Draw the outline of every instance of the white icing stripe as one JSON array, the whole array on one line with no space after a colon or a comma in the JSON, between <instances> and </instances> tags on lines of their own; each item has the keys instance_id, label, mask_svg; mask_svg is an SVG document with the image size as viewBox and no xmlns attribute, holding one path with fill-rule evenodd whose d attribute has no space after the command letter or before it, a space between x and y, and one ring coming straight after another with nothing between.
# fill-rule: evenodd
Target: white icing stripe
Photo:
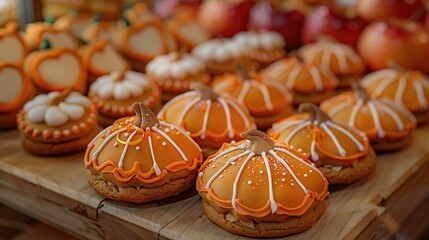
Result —
<instances>
[{"instance_id":1,"label":"white icing stripe","mask_svg":"<svg viewBox=\"0 0 429 240\"><path fill-rule=\"evenodd\" d=\"M269 92L266 85L260 84L259 82L253 81L252 81L256 86L260 86L257 88L261 91L267 110L272 111L273 109L272 103L271 101Z\"/></svg>"},{"instance_id":2,"label":"white icing stripe","mask_svg":"<svg viewBox=\"0 0 429 240\"><path fill-rule=\"evenodd\" d=\"M233 101L232 102L231 100L230 105L240 116L243 120L245 124L246 129L247 128L250 128L250 122L248 118L240 107Z\"/></svg>"},{"instance_id":3,"label":"white icing stripe","mask_svg":"<svg viewBox=\"0 0 429 240\"><path fill-rule=\"evenodd\" d=\"M99 147L95 153L94 151L92 158L94 159L98 157L98 155L109 141L118 134L123 132L127 130L125 127L124 129L120 129L116 131L107 137Z\"/></svg>"},{"instance_id":4,"label":"white icing stripe","mask_svg":"<svg viewBox=\"0 0 429 240\"><path fill-rule=\"evenodd\" d=\"M231 148L220 153L220 154L213 158L208 161L211 162L212 162L224 155L229 153L240 149L244 149L246 148L246 144L241 144L243 145L240 145L236 147L231 147Z\"/></svg>"},{"instance_id":5,"label":"white icing stripe","mask_svg":"<svg viewBox=\"0 0 429 240\"><path fill-rule=\"evenodd\" d=\"M193 106L201 100L200 97L197 97L194 99L189 103L188 103L186 107L182 112L178 120L178 122L180 125L183 121L186 115L190 110Z\"/></svg>"},{"instance_id":6,"label":"white icing stripe","mask_svg":"<svg viewBox=\"0 0 429 240\"><path fill-rule=\"evenodd\" d=\"M365 148L364 147L358 140L356 137L341 126L336 124L329 121L327 123L328 126L332 127L346 135L347 137L353 141L353 142L357 147L360 152L364 151Z\"/></svg>"},{"instance_id":7,"label":"white icing stripe","mask_svg":"<svg viewBox=\"0 0 429 240\"><path fill-rule=\"evenodd\" d=\"M319 155L317 153L315 148L316 142L315 138L313 138L312 141L310 151L311 157L313 161L318 161L319 159Z\"/></svg>"},{"instance_id":8,"label":"white icing stripe","mask_svg":"<svg viewBox=\"0 0 429 240\"><path fill-rule=\"evenodd\" d=\"M316 91L320 91L323 90L323 84L321 78L320 73L315 67L311 67L309 70L312 77L313 81L315 85L315 89Z\"/></svg>"},{"instance_id":9,"label":"white icing stripe","mask_svg":"<svg viewBox=\"0 0 429 240\"><path fill-rule=\"evenodd\" d=\"M405 75L402 75L400 79L399 80L398 86L395 95L395 101L399 103L403 103L403 96L406 86L406 80L407 82Z\"/></svg>"},{"instance_id":10,"label":"white icing stripe","mask_svg":"<svg viewBox=\"0 0 429 240\"><path fill-rule=\"evenodd\" d=\"M379 84L374 90L371 95L374 97L377 97L381 95L387 87L391 84L396 80L395 76L390 76L392 77L382 79L382 80Z\"/></svg>"},{"instance_id":11,"label":"white icing stripe","mask_svg":"<svg viewBox=\"0 0 429 240\"><path fill-rule=\"evenodd\" d=\"M423 88L429 89L429 78L428 78L424 76L423 76L419 79L417 80L422 84Z\"/></svg>"},{"instance_id":12,"label":"white icing stripe","mask_svg":"<svg viewBox=\"0 0 429 240\"><path fill-rule=\"evenodd\" d=\"M271 130L274 132L277 132L282 131L294 125L296 125L304 122L307 120L288 120L281 122L277 124L274 124Z\"/></svg>"},{"instance_id":13,"label":"white icing stripe","mask_svg":"<svg viewBox=\"0 0 429 240\"><path fill-rule=\"evenodd\" d=\"M192 142L194 146L196 146L199 150L201 153L201 149L200 147L186 132L181 128L172 124L166 123L167 122L162 122L158 124L161 126L177 129L175 130L177 130L183 134L186 138Z\"/></svg>"},{"instance_id":14,"label":"white icing stripe","mask_svg":"<svg viewBox=\"0 0 429 240\"><path fill-rule=\"evenodd\" d=\"M181 149L168 135L157 128L157 126L153 126L151 129L164 137L176 150L180 155L184 161L187 161L188 159Z\"/></svg>"},{"instance_id":15,"label":"white icing stripe","mask_svg":"<svg viewBox=\"0 0 429 240\"><path fill-rule=\"evenodd\" d=\"M326 132L333 141L341 156L346 156L346 154L347 154L345 150L341 145L338 140L329 128L325 122L323 124L322 122L320 126L326 131Z\"/></svg>"},{"instance_id":16,"label":"white icing stripe","mask_svg":"<svg viewBox=\"0 0 429 240\"><path fill-rule=\"evenodd\" d=\"M422 83L425 80L423 79L419 79L421 80L416 80L412 82L414 88L416 92L417 98L421 106L421 110L426 110L427 108L427 100L426 100L423 88L424 87Z\"/></svg>"},{"instance_id":17,"label":"white icing stripe","mask_svg":"<svg viewBox=\"0 0 429 240\"><path fill-rule=\"evenodd\" d=\"M228 137L232 139L233 138L235 133L233 128L232 127L232 123L230 111L225 100L220 97L217 98L217 99L219 103L220 103L224 110L226 117L227 123Z\"/></svg>"},{"instance_id":18,"label":"white icing stripe","mask_svg":"<svg viewBox=\"0 0 429 240\"><path fill-rule=\"evenodd\" d=\"M376 105L378 105L379 109L383 111L389 115L395 122L398 129L398 130L403 131L404 129L404 125L401 119L398 114L391 109L385 106L380 102L375 102Z\"/></svg>"},{"instance_id":19,"label":"white icing stripe","mask_svg":"<svg viewBox=\"0 0 429 240\"><path fill-rule=\"evenodd\" d=\"M416 121L415 116L402 104L400 104L396 103L389 99L378 99L377 101L385 104L386 105L390 106L390 107L395 109L399 111L405 115L407 116L410 121Z\"/></svg>"},{"instance_id":20,"label":"white icing stripe","mask_svg":"<svg viewBox=\"0 0 429 240\"><path fill-rule=\"evenodd\" d=\"M362 99L359 99L357 103L352 110L349 120L348 125L354 127L355 125L356 118L358 113L362 106L364 102Z\"/></svg>"},{"instance_id":21,"label":"white icing stripe","mask_svg":"<svg viewBox=\"0 0 429 240\"><path fill-rule=\"evenodd\" d=\"M298 76L300 72L302 67L300 66L298 66L294 68L293 67L286 81L286 85L288 89L293 89L295 82L296 81Z\"/></svg>"},{"instance_id":22,"label":"white icing stripe","mask_svg":"<svg viewBox=\"0 0 429 240\"><path fill-rule=\"evenodd\" d=\"M266 155L266 152L262 152L261 155L264 161L267 173L268 182L269 186L269 192L270 206L272 214L276 213L278 208L274 196L274 195L271 170L269 165L269 161ZM274 156L276 156L274 151L270 150L270 153Z\"/></svg>"},{"instance_id":23,"label":"white icing stripe","mask_svg":"<svg viewBox=\"0 0 429 240\"><path fill-rule=\"evenodd\" d=\"M307 121L301 124L292 131L291 132L285 139L284 141L287 143L291 142L290 141L296 134L297 133L304 128L310 125L310 121Z\"/></svg>"},{"instance_id":24,"label":"white icing stripe","mask_svg":"<svg viewBox=\"0 0 429 240\"><path fill-rule=\"evenodd\" d=\"M212 102L209 98L207 101L206 99L206 109L204 115L203 123L201 131L201 139L205 139L206 137L207 123L208 125L209 116L211 108Z\"/></svg>"},{"instance_id":25,"label":"white icing stripe","mask_svg":"<svg viewBox=\"0 0 429 240\"><path fill-rule=\"evenodd\" d=\"M113 127L111 126L110 126L105 129L99 132L96 136L97 137L95 137L91 140L87 146L88 147L92 145L101 135L108 131Z\"/></svg>"},{"instance_id":26,"label":"white icing stripe","mask_svg":"<svg viewBox=\"0 0 429 240\"><path fill-rule=\"evenodd\" d=\"M296 156L296 155L289 151L283 148L277 147L273 149L276 151L282 152L291 156L295 159L299 161L305 165L311 168L319 173L320 175L324 177L324 175L320 172L318 168L311 165L305 161L301 158Z\"/></svg>"},{"instance_id":27,"label":"white icing stripe","mask_svg":"<svg viewBox=\"0 0 429 240\"><path fill-rule=\"evenodd\" d=\"M294 179L298 184L305 194L305 195L309 195L309 194L306 188L296 176L287 163L281 158L272 150L270 150L269 153L274 156L276 160L280 162L287 170Z\"/></svg>"},{"instance_id":28,"label":"white icing stripe","mask_svg":"<svg viewBox=\"0 0 429 240\"><path fill-rule=\"evenodd\" d=\"M335 107L333 108L328 112L329 116L334 117L337 113L341 111L347 107L351 105L351 103L349 102L339 102L341 103L337 103Z\"/></svg>"},{"instance_id":29,"label":"white icing stripe","mask_svg":"<svg viewBox=\"0 0 429 240\"><path fill-rule=\"evenodd\" d=\"M122 168L123 166L123 162L129 145L127 144L125 144L125 146L122 152L118 165L119 168ZM127 143L129 143L133 137L134 137L137 132L138 131L133 131L129 137L128 138L126 142Z\"/></svg>"},{"instance_id":30,"label":"white icing stripe","mask_svg":"<svg viewBox=\"0 0 429 240\"><path fill-rule=\"evenodd\" d=\"M347 59L344 51L348 51L346 49L348 48L344 47L335 47L333 46L332 50L336 55L340 71L342 72L340 73L345 73L350 70L347 64Z\"/></svg>"},{"instance_id":31,"label":"white icing stripe","mask_svg":"<svg viewBox=\"0 0 429 240\"><path fill-rule=\"evenodd\" d=\"M228 167L231 163L240 158L251 153L251 151L250 150L246 150L246 151L238 155L231 158L215 173L209 180L206 185L206 189L209 189L213 181Z\"/></svg>"},{"instance_id":32,"label":"white icing stripe","mask_svg":"<svg viewBox=\"0 0 429 240\"><path fill-rule=\"evenodd\" d=\"M386 69L384 70L380 70L376 72L374 72L366 76L362 79L361 83L363 87L367 87L373 83L374 81L378 81L381 78L394 78L396 74L396 70Z\"/></svg>"},{"instance_id":33,"label":"white icing stripe","mask_svg":"<svg viewBox=\"0 0 429 240\"><path fill-rule=\"evenodd\" d=\"M372 101L368 101L367 104L373 116L374 123L377 129L377 135L379 138L383 138L385 135L384 130L382 128L379 117L377 110L373 102Z\"/></svg>"},{"instance_id":34,"label":"white icing stripe","mask_svg":"<svg viewBox=\"0 0 429 240\"><path fill-rule=\"evenodd\" d=\"M156 175L159 176L161 173L161 171L157 164L155 157L153 148L152 143L152 139L150 135L149 134L148 139L149 147L153 163L153 167Z\"/></svg>"},{"instance_id":35,"label":"white icing stripe","mask_svg":"<svg viewBox=\"0 0 429 240\"><path fill-rule=\"evenodd\" d=\"M195 96L198 94L194 91L192 91L179 95L168 102L164 105L157 115L159 117L161 117L168 108L173 104L178 101L188 97Z\"/></svg>"},{"instance_id":36,"label":"white icing stripe","mask_svg":"<svg viewBox=\"0 0 429 240\"><path fill-rule=\"evenodd\" d=\"M321 65L320 66L321 68L326 70L330 70L330 61L331 55L329 47L328 49L327 47L325 51L322 51Z\"/></svg>"},{"instance_id":37,"label":"white icing stripe","mask_svg":"<svg viewBox=\"0 0 429 240\"><path fill-rule=\"evenodd\" d=\"M361 59L358 54L349 47L345 45L343 46L343 50L347 53L350 58L351 61L356 64L360 64L361 63Z\"/></svg>"},{"instance_id":38,"label":"white icing stripe","mask_svg":"<svg viewBox=\"0 0 429 240\"><path fill-rule=\"evenodd\" d=\"M239 171L238 172L234 181L233 188L233 192L231 200L231 203L234 209L237 209L236 203L237 193L237 188L240 177L245 167L250 159L251 158L255 155L253 152L251 152L240 167Z\"/></svg>"},{"instance_id":39,"label":"white icing stripe","mask_svg":"<svg viewBox=\"0 0 429 240\"><path fill-rule=\"evenodd\" d=\"M243 84L243 88L241 90L237 99L237 101L243 104L244 103L244 99L250 88L250 86L249 81L245 80Z\"/></svg>"}]
</instances>

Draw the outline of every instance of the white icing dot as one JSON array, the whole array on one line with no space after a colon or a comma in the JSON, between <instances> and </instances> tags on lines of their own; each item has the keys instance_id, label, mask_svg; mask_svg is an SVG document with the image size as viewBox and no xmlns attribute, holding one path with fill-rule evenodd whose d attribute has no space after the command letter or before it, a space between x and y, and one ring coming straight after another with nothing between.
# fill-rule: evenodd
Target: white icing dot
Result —
<instances>
[{"instance_id":1,"label":"white icing dot","mask_svg":"<svg viewBox=\"0 0 429 240\"><path fill-rule=\"evenodd\" d=\"M168 129L167 127L164 131L167 133L171 132L170 131L169 127Z\"/></svg>"},{"instance_id":2,"label":"white icing dot","mask_svg":"<svg viewBox=\"0 0 429 240\"><path fill-rule=\"evenodd\" d=\"M168 144L166 142L162 142L162 146L166 147L165 146Z\"/></svg>"},{"instance_id":3,"label":"white icing dot","mask_svg":"<svg viewBox=\"0 0 429 240\"><path fill-rule=\"evenodd\" d=\"M286 176L286 172L282 172L282 175L285 176Z\"/></svg>"},{"instance_id":4,"label":"white icing dot","mask_svg":"<svg viewBox=\"0 0 429 240\"><path fill-rule=\"evenodd\" d=\"M296 151L301 152L302 152L302 149L300 148Z\"/></svg>"},{"instance_id":5,"label":"white icing dot","mask_svg":"<svg viewBox=\"0 0 429 240\"><path fill-rule=\"evenodd\" d=\"M118 147L119 145L116 141L114 144L114 147Z\"/></svg>"},{"instance_id":6,"label":"white icing dot","mask_svg":"<svg viewBox=\"0 0 429 240\"><path fill-rule=\"evenodd\" d=\"M290 149L294 149L294 146L292 145L291 144Z\"/></svg>"},{"instance_id":7,"label":"white icing dot","mask_svg":"<svg viewBox=\"0 0 429 240\"><path fill-rule=\"evenodd\" d=\"M253 190L255 190L255 187L252 187Z\"/></svg>"},{"instance_id":8,"label":"white icing dot","mask_svg":"<svg viewBox=\"0 0 429 240\"><path fill-rule=\"evenodd\" d=\"M291 186L294 186L294 183L291 183Z\"/></svg>"},{"instance_id":9,"label":"white icing dot","mask_svg":"<svg viewBox=\"0 0 429 240\"><path fill-rule=\"evenodd\" d=\"M222 156L225 158L227 158L227 155Z\"/></svg>"},{"instance_id":10,"label":"white icing dot","mask_svg":"<svg viewBox=\"0 0 429 240\"><path fill-rule=\"evenodd\" d=\"M234 144L237 142L233 140L232 139L231 143Z\"/></svg>"},{"instance_id":11,"label":"white icing dot","mask_svg":"<svg viewBox=\"0 0 429 240\"><path fill-rule=\"evenodd\" d=\"M250 181L249 179L248 184L251 185L252 183L251 179Z\"/></svg>"},{"instance_id":12,"label":"white icing dot","mask_svg":"<svg viewBox=\"0 0 429 240\"><path fill-rule=\"evenodd\" d=\"M284 178L282 178L281 181L284 182L287 180Z\"/></svg>"},{"instance_id":13,"label":"white icing dot","mask_svg":"<svg viewBox=\"0 0 429 240\"><path fill-rule=\"evenodd\" d=\"M130 135L128 133L124 133L124 136L127 137Z\"/></svg>"},{"instance_id":14,"label":"white icing dot","mask_svg":"<svg viewBox=\"0 0 429 240\"><path fill-rule=\"evenodd\" d=\"M308 175L306 174L302 175L305 177L308 177Z\"/></svg>"},{"instance_id":15,"label":"white icing dot","mask_svg":"<svg viewBox=\"0 0 429 240\"><path fill-rule=\"evenodd\" d=\"M309 172L312 173L313 172L310 168Z\"/></svg>"},{"instance_id":16,"label":"white icing dot","mask_svg":"<svg viewBox=\"0 0 429 240\"><path fill-rule=\"evenodd\" d=\"M210 167L215 168L217 166L214 164Z\"/></svg>"},{"instance_id":17,"label":"white icing dot","mask_svg":"<svg viewBox=\"0 0 429 240\"><path fill-rule=\"evenodd\" d=\"M136 146L136 151L139 151L140 149L140 147L138 146Z\"/></svg>"},{"instance_id":18,"label":"white icing dot","mask_svg":"<svg viewBox=\"0 0 429 240\"><path fill-rule=\"evenodd\" d=\"M231 165L236 165L236 162L231 162Z\"/></svg>"},{"instance_id":19,"label":"white icing dot","mask_svg":"<svg viewBox=\"0 0 429 240\"><path fill-rule=\"evenodd\" d=\"M260 170L259 173L262 174L265 172L262 170Z\"/></svg>"},{"instance_id":20,"label":"white icing dot","mask_svg":"<svg viewBox=\"0 0 429 240\"><path fill-rule=\"evenodd\" d=\"M202 177L203 176L203 172L200 172L199 175L199 177Z\"/></svg>"},{"instance_id":21,"label":"white icing dot","mask_svg":"<svg viewBox=\"0 0 429 240\"><path fill-rule=\"evenodd\" d=\"M219 175L219 178L223 178L223 175Z\"/></svg>"}]
</instances>

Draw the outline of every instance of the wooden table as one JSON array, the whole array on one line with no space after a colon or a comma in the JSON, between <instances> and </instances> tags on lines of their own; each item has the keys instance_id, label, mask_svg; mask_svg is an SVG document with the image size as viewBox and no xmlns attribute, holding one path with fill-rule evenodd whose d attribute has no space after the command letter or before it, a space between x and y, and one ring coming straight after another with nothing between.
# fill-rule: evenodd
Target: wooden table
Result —
<instances>
[{"instance_id":1,"label":"wooden table","mask_svg":"<svg viewBox=\"0 0 429 240\"><path fill-rule=\"evenodd\" d=\"M83 152L68 156L51 158L31 156L22 150L17 131L0 132L0 202L38 219L82 238L93 239L139 239L245 239L226 232L210 222L203 213L199 197L193 189L175 197L152 203L138 205L108 200L99 195L88 185L83 164ZM429 124L418 129L414 134L412 143L408 148L395 153L380 155L376 172L367 179L341 189L334 189L329 196L329 206L326 212L313 228L303 233L288 237L287 239L349 239L356 238L367 239L371 237L383 236L400 230L398 223L410 222L411 232L422 234L428 224L427 215L429 208L425 201L429 199ZM403 224L401 229L405 231L407 224ZM403 232L413 238L418 236Z\"/></svg>"}]
</instances>

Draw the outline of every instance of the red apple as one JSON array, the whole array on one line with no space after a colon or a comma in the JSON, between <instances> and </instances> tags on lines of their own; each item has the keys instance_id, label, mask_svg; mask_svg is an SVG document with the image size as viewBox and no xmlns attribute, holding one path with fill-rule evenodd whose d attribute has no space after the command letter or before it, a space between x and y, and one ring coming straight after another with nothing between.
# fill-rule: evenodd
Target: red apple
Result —
<instances>
[{"instance_id":1,"label":"red apple","mask_svg":"<svg viewBox=\"0 0 429 240\"><path fill-rule=\"evenodd\" d=\"M158 1L154 1L153 9L153 13L158 17L163 19L175 14L175 12L180 11L189 11L196 12L200 5L202 1L203 0L156 0Z\"/></svg>"},{"instance_id":2,"label":"red apple","mask_svg":"<svg viewBox=\"0 0 429 240\"><path fill-rule=\"evenodd\" d=\"M382 19L390 17L403 18L407 18L413 15L417 11L422 8L424 8L424 5L421 0L357 0L355 7L357 15L369 21L377 19Z\"/></svg>"},{"instance_id":3,"label":"red apple","mask_svg":"<svg viewBox=\"0 0 429 240\"><path fill-rule=\"evenodd\" d=\"M209 31L212 35L217 36L231 37L235 34L246 29L250 10L253 6L254 2L253 0L207 0L202 3L199 9L198 14L198 18L201 25Z\"/></svg>"},{"instance_id":4,"label":"red apple","mask_svg":"<svg viewBox=\"0 0 429 240\"><path fill-rule=\"evenodd\" d=\"M261 1L256 3L250 12L249 23L250 26L256 29L262 29L266 30L275 31L283 35L286 40L286 48L289 50L297 48L301 45L301 38L300 36L301 28L305 18L305 15L299 10L293 10L281 9L277 6L268 1Z\"/></svg>"},{"instance_id":5,"label":"red apple","mask_svg":"<svg viewBox=\"0 0 429 240\"><path fill-rule=\"evenodd\" d=\"M358 40L357 47L359 53L371 69L376 70L389 67L389 62L393 61L401 67L421 71L427 73L429 72L429 64L427 64L427 56L429 56L429 35L425 28L422 24L405 19L390 19L379 21L372 23L365 28Z\"/></svg>"},{"instance_id":6,"label":"red apple","mask_svg":"<svg viewBox=\"0 0 429 240\"><path fill-rule=\"evenodd\" d=\"M316 40L318 36L325 35L329 36L342 43L355 46L358 38L360 34L367 24L366 21L361 18L356 16L352 11L346 11L349 9L342 9L325 6L320 6L307 16L302 29L302 40L305 44Z\"/></svg>"}]
</instances>

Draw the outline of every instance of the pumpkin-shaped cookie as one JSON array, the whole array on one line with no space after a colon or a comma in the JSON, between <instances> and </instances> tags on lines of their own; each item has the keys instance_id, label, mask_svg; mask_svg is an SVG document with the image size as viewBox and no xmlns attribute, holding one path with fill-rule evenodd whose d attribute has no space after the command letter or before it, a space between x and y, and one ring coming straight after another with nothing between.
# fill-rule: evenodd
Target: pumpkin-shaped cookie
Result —
<instances>
[{"instance_id":1,"label":"pumpkin-shaped cookie","mask_svg":"<svg viewBox=\"0 0 429 240\"><path fill-rule=\"evenodd\" d=\"M284 49L286 44L284 39L282 35L276 32L266 31L249 31L247 32L241 32L235 35L232 40L234 41L237 46L247 53L250 59L258 62L262 68L284 57L286 53Z\"/></svg>"},{"instance_id":2,"label":"pumpkin-shaped cookie","mask_svg":"<svg viewBox=\"0 0 429 240\"><path fill-rule=\"evenodd\" d=\"M0 28L0 62L6 62L18 64L22 64L23 61L28 52L28 48L26 43L18 31L18 24L10 22L4 28Z\"/></svg>"},{"instance_id":3,"label":"pumpkin-shaped cookie","mask_svg":"<svg viewBox=\"0 0 429 240\"><path fill-rule=\"evenodd\" d=\"M114 36L117 30L118 26L116 22L102 21L96 21L88 24L82 31L80 38L87 43L93 43L99 40L107 40L111 42L113 42Z\"/></svg>"},{"instance_id":4,"label":"pumpkin-shaped cookie","mask_svg":"<svg viewBox=\"0 0 429 240\"><path fill-rule=\"evenodd\" d=\"M288 146L271 140L266 134L256 130L249 130L241 135L247 140L224 144L218 152L208 158L200 168L197 183L197 189L202 198L204 210L208 218L216 224L228 231L237 234L255 237L275 237L284 236L303 231L311 227L324 212L326 205L324 200L328 194L328 183L323 175L309 160Z\"/></svg>"},{"instance_id":5,"label":"pumpkin-shaped cookie","mask_svg":"<svg viewBox=\"0 0 429 240\"><path fill-rule=\"evenodd\" d=\"M366 90L369 96L373 98L386 98L392 100L397 103L405 105L417 118L418 123L424 123L429 121L429 78L421 72L415 71L388 69L380 70L367 75L362 80L362 85Z\"/></svg>"},{"instance_id":6,"label":"pumpkin-shaped cookie","mask_svg":"<svg viewBox=\"0 0 429 240\"><path fill-rule=\"evenodd\" d=\"M131 105L135 102L142 102L149 107L152 111L157 112L161 107L161 90L154 81L149 79L142 73L131 71L126 71L124 72L112 72L111 74L99 77L90 87L88 96L95 102L99 112L99 123L103 126L111 125L116 119L131 116L135 113Z\"/></svg>"},{"instance_id":7,"label":"pumpkin-shaped cookie","mask_svg":"<svg viewBox=\"0 0 429 240\"><path fill-rule=\"evenodd\" d=\"M137 116L118 120L111 126L102 131L96 138L88 144L84 160L85 166L89 171L89 182L98 192L107 197L115 200L135 202L139 203L164 198L175 195L195 185L198 167L202 162L201 148L181 129L173 125L157 120L155 115L143 104L136 104L134 106Z\"/></svg>"},{"instance_id":8,"label":"pumpkin-shaped cookie","mask_svg":"<svg viewBox=\"0 0 429 240\"><path fill-rule=\"evenodd\" d=\"M90 24L96 16L91 15L93 14L84 13L80 13L76 11L71 12L71 13L64 15L56 20L54 24L55 27L61 30L70 31L78 38L82 35L81 34L88 24Z\"/></svg>"},{"instance_id":9,"label":"pumpkin-shaped cookie","mask_svg":"<svg viewBox=\"0 0 429 240\"><path fill-rule=\"evenodd\" d=\"M226 74L217 76L212 84L214 91L220 94L227 94L231 96L246 107L254 118L257 125L258 129L267 129L271 127L272 123L292 114L293 114L292 97L288 90L279 83L266 79L257 72L251 72L248 74L245 70L241 69L237 74Z\"/></svg>"},{"instance_id":10,"label":"pumpkin-shaped cookie","mask_svg":"<svg viewBox=\"0 0 429 240\"><path fill-rule=\"evenodd\" d=\"M204 156L208 156L219 149L223 143L241 139L240 134L242 132L256 127L253 119L248 112L247 109L231 97L217 95L207 86L200 84L195 84L191 86L197 90L187 92L177 96L167 103L159 112L158 117L167 122L177 125L190 132L190 136L202 147Z\"/></svg>"},{"instance_id":11,"label":"pumpkin-shaped cookie","mask_svg":"<svg viewBox=\"0 0 429 240\"><path fill-rule=\"evenodd\" d=\"M197 45L210 39L210 35L198 22L195 16L187 11L183 13L174 15L168 22L168 28L178 43L180 45L188 49L192 49Z\"/></svg>"},{"instance_id":12,"label":"pumpkin-shaped cookie","mask_svg":"<svg viewBox=\"0 0 429 240\"><path fill-rule=\"evenodd\" d=\"M329 71L323 70L311 64L305 63L294 57L278 60L260 72L267 78L279 82L292 92L294 97L294 104L297 106L302 103L307 102L318 104L322 101L336 94L336 89L339 84L338 79Z\"/></svg>"},{"instance_id":13,"label":"pumpkin-shaped cookie","mask_svg":"<svg viewBox=\"0 0 429 240\"><path fill-rule=\"evenodd\" d=\"M206 72L206 68L204 62L202 62L196 57L188 53L176 52L172 52L168 54L158 56L146 65L146 74L151 78L159 85L160 85L163 91L163 102L167 102L179 94L190 90L190 84L193 82L199 82L204 84L208 84L211 78L209 74Z\"/></svg>"},{"instance_id":14,"label":"pumpkin-shaped cookie","mask_svg":"<svg viewBox=\"0 0 429 240\"><path fill-rule=\"evenodd\" d=\"M23 110L20 111L17 117L18 126L21 133L21 141L24 148L31 153L38 155L59 155L84 150L86 146L98 132L97 117L97 111L95 105L86 97L77 92L72 92L68 89L62 92L51 92L48 94L41 94L25 104Z\"/></svg>"},{"instance_id":15,"label":"pumpkin-shaped cookie","mask_svg":"<svg viewBox=\"0 0 429 240\"><path fill-rule=\"evenodd\" d=\"M25 39L31 50L35 50L39 48L46 38L50 43L52 48L60 48L77 49L79 45L79 41L78 40L71 30L61 30L57 28L50 24L43 22L37 22L28 25L25 31L25 36L24 34Z\"/></svg>"},{"instance_id":16,"label":"pumpkin-shaped cookie","mask_svg":"<svg viewBox=\"0 0 429 240\"><path fill-rule=\"evenodd\" d=\"M367 136L376 151L388 151L397 150L404 147L408 143L411 138L411 132L416 126L416 119L412 113L401 104L398 104L388 99L379 99L369 98L365 90L359 85L354 85L354 92L347 92L324 101L321 105L321 110L325 111L333 120L343 123L356 128L364 132Z\"/></svg>"},{"instance_id":17,"label":"pumpkin-shaped cookie","mask_svg":"<svg viewBox=\"0 0 429 240\"><path fill-rule=\"evenodd\" d=\"M34 96L34 90L30 81L19 66L11 63L0 62L0 129L8 129L16 127L16 116L25 103Z\"/></svg>"},{"instance_id":18,"label":"pumpkin-shaped cookie","mask_svg":"<svg viewBox=\"0 0 429 240\"><path fill-rule=\"evenodd\" d=\"M87 83L87 74L80 57L76 50L65 48L50 48L50 41L45 40L41 50L31 52L26 58L24 62L24 69L35 85L41 92L57 91L61 91L67 88L71 88L76 91L82 92L82 93L86 91Z\"/></svg>"},{"instance_id":19,"label":"pumpkin-shaped cookie","mask_svg":"<svg viewBox=\"0 0 429 240\"><path fill-rule=\"evenodd\" d=\"M369 144L369 140L364 133L357 129L336 121L332 121L328 115L320 110L316 105L305 103L300 105L299 110L300 113L284 119L274 124L272 128L267 132L275 139L290 145L307 156L314 162L325 175L331 184L347 184L358 180L370 174L375 169L376 157L374 151Z\"/></svg>"},{"instance_id":20,"label":"pumpkin-shaped cookie","mask_svg":"<svg viewBox=\"0 0 429 240\"><path fill-rule=\"evenodd\" d=\"M133 24L141 22L151 21L155 19L157 19L156 18L148 8L145 3L134 3L131 8L124 10L123 15L131 24Z\"/></svg>"},{"instance_id":21,"label":"pumpkin-shaped cookie","mask_svg":"<svg viewBox=\"0 0 429 240\"><path fill-rule=\"evenodd\" d=\"M130 65L121 55L114 47L113 45L106 40L99 40L92 44L82 47L82 61L84 66L88 72L88 79L90 83L94 82L100 76L109 74L114 71L123 72L130 69Z\"/></svg>"},{"instance_id":22,"label":"pumpkin-shaped cookie","mask_svg":"<svg viewBox=\"0 0 429 240\"><path fill-rule=\"evenodd\" d=\"M341 43L325 40L321 40L317 42L308 44L300 48L298 52L299 56L306 62L319 67L325 70L330 71L338 77L340 81L340 87L349 87L352 82L358 80L364 72L366 68L365 64L361 58L352 47Z\"/></svg>"}]
</instances>

